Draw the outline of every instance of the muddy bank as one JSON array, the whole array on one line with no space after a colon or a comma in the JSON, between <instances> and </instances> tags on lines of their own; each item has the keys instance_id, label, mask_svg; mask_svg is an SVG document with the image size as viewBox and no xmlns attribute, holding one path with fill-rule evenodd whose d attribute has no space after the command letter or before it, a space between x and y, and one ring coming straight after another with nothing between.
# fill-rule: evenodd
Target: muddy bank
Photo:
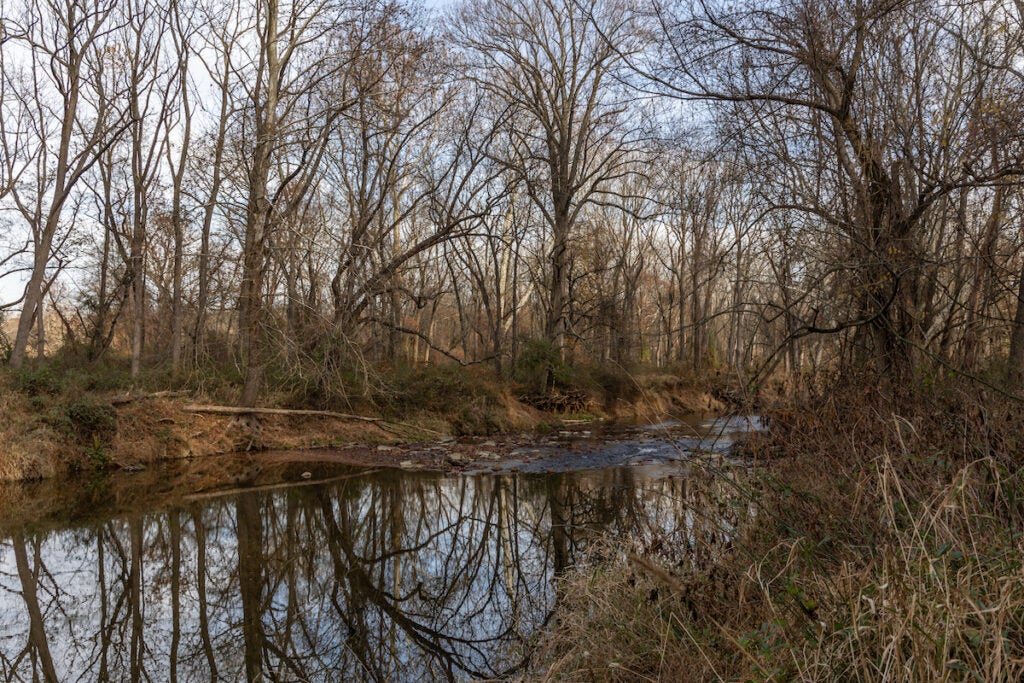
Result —
<instances>
[{"instance_id":1,"label":"muddy bank","mask_svg":"<svg viewBox=\"0 0 1024 683\"><path fill-rule=\"evenodd\" d=\"M73 475L18 482L0 482L0 532L21 527L43 529L148 510L164 510L245 493L324 484L384 470L454 475L550 475L628 467L644 478L678 477L695 458L717 462L746 462L732 453L735 442L762 427L758 418L735 417L705 418L693 416L685 420L673 420L651 425L631 426L599 420L582 421L542 434L528 432L485 437L454 437L392 444L354 443L341 446L222 454L217 457L162 458L146 464L136 463L119 468L83 471Z\"/></svg>"},{"instance_id":2,"label":"muddy bank","mask_svg":"<svg viewBox=\"0 0 1024 683\"><path fill-rule=\"evenodd\" d=\"M499 435L535 432L548 435L589 420L598 423L653 423L670 417L720 413L726 407L712 395L669 377L657 376L631 400L587 400L580 412L566 414L543 411L525 402L508 387L496 392L493 400L446 412L441 404L409 411L400 421L369 414L360 419L324 414L220 414L193 410L200 401L187 395L161 393L143 396L105 395L45 398L24 395L6 386L0 396L0 481L39 479L108 470L137 470L160 462L236 453L324 449L345 450L349 464L397 463L427 459L413 445L456 435L484 435L496 442L495 451L500 456L509 438ZM446 457L459 458L458 447Z\"/></svg>"}]
</instances>

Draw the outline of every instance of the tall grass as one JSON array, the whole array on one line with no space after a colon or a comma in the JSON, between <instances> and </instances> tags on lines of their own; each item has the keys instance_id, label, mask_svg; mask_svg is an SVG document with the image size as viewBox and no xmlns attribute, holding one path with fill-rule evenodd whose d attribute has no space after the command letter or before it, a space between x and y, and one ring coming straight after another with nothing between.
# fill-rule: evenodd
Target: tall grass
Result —
<instances>
[{"instance_id":1,"label":"tall grass","mask_svg":"<svg viewBox=\"0 0 1024 683\"><path fill-rule=\"evenodd\" d=\"M678 567L656 554L622 555L619 563L583 570L563 580L563 600L538 657L538 675L548 680L625 681L640 680L849 681L1024 681L1024 479L1020 405L968 388L947 388L913 396L874 396L852 393L808 403L816 407L776 412L770 433L749 446L759 465L743 485L758 505L727 554L715 565Z\"/></svg>"}]
</instances>

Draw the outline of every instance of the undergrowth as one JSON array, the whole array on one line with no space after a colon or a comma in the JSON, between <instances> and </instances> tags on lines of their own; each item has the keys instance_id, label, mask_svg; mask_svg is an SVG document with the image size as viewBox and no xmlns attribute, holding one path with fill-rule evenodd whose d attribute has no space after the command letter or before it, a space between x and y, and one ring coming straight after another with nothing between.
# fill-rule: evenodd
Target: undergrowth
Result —
<instances>
[{"instance_id":1,"label":"undergrowth","mask_svg":"<svg viewBox=\"0 0 1024 683\"><path fill-rule=\"evenodd\" d=\"M914 393L847 390L837 395L810 396L807 402L769 415L770 430L747 446L757 465L741 486L755 506L725 554L712 563L680 565L663 552L623 552L618 563L594 565L562 579L563 601L537 655L537 676L549 680L614 681L656 680L789 681L1015 681L1024 679L1024 453L1024 418L1018 402L973 386L932 386Z\"/></svg>"}]
</instances>

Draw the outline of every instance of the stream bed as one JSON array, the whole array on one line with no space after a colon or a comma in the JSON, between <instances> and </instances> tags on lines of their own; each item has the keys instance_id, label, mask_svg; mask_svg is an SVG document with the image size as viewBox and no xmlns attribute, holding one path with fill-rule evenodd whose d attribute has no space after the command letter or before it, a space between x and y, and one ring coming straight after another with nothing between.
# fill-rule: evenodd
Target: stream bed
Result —
<instances>
[{"instance_id":1,"label":"stream bed","mask_svg":"<svg viewBox=\"0 0 1024 683\"><path fill-rule=\"evenodd\" d=\"M413 456L400 467L369 467L294 456L255 480L230 469L182 472L181 465L137 475L1 489L0 515L0 681L412 681L512 678L527 666L531 645L547 624L559 600L559 576L569 568L595 562L590 548L610 537L676 565L707 564L729 543L731 528L752 509L732 482L745 468L731 453L733 442L761 424L756 418L743 417L626 428L598 428L585 425L519 444L481 440L420 448L460 453L455 467L436 472Z\"/></svg>"}]
</instances>

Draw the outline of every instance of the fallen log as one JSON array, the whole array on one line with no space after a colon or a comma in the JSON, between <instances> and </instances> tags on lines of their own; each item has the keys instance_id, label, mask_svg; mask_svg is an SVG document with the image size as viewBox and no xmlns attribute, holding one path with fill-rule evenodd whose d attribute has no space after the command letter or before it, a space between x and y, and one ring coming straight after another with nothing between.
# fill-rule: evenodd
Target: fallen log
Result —
<instances>
[{"instance_id":1,"label":"fallen log","mask_svg":"<svg viewBox=\"0 0 1024 683\"><path fill-rule=\"evenodd\" d=\"M376 424L385 429L393 431L392 426L400 426L410 430L444 436L440 432L424 427L374 417L320 410L243 407L229 406L189 404L178 406L183 412L231 415L250 415L255 414L293 416L309 416L368 422Z\"/></svg>"},{"instance_id":2,"label":"fallen log","mask_svg":"<svg viewBox=\"0 0 1024 683\"><path fill-rule=\"evenodd\" d=\"M358 415L319 410L270 408L223 406L215 405L197 405L191 404L178 407L184 412L232 415L244 415L257 414L295 416L316 416L370 422L384 422L383 418L378 418Z\"/></svg>"}]
</instances>

